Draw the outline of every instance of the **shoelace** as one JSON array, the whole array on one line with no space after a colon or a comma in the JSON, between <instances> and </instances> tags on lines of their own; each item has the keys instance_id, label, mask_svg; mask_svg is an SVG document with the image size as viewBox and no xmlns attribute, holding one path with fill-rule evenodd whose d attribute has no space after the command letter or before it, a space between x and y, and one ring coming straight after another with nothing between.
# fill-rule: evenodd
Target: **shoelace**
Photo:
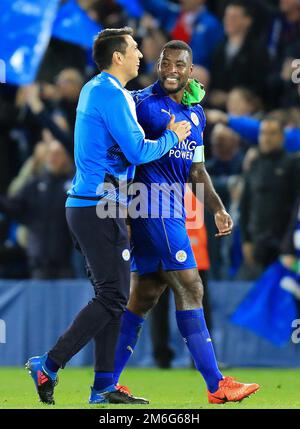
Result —
<instances>
[{"instance_id":1,"label":"shoelace","mask_svg":"<svg viewBox=\"0 0 300 429\"><path fill-rule=\"evenodd\" d=\"M222 384L224 385L222 386L231 387L240 387L240 383L236 382L234 377L229 376L224 379Z\"/></svg>"}]
</instances>

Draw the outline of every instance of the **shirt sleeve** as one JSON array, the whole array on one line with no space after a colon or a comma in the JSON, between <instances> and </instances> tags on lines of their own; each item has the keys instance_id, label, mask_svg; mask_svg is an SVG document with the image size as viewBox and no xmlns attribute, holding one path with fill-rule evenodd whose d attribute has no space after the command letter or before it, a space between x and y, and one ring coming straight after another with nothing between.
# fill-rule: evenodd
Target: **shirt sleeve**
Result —
<instances>
[{"instance_id":1,"label":"shirt sleeve","mask_svg":"<svg viewBox=\"0 0 300 429\"><path fill-rule=\"evenodd\" d=\"M193 159L192 162L195 163L203 162L205 161L204 146L203 144L199 146L196 146L194 153Z\"/></svg>"},{"instance_id":2,"label":"shirt sleeve","mask_svg":"<svg viewBox=\"0 0 300 429\"><path fill-rule=\"evenodd\" d=\"M201 106L199 106L198 113L198 117L200 121L199 124L199 130L201 137L197 143L197 145L195 149L193 158L192 162L194 163L205 162L205 156L204 147L203 134L206 124L206 118L203 110Z\"/></svg>"},{"instance_id":3,"label":"shirt sleeve","mask_svg":"<svg viewBox=\"0 0 300 429\"><path fill-rule=\"evenodd\" d=\"M233 116L229 116L228 126L244 138L256 144L258 143L260 127L261 122L257 119L245 116L237 117ZM285 139L284 140L284 147L286 151L291 153L300 151L300 128L286 128L284 132Z\"/></svg>"},{"instance_id":4,"label":"shirt sleeve","mask_svg":"<svg viewBox=\"0 0 300 429\"><path fill-rule=\"evenodd\" d=\"M284 147L287 152L296 152L300 151L300 129L298 128L286 128L284 133L285 135Z\"/></svg>"},{"instance_id":5,"label":"shirt sleeve","mask_svg":"<svg viewBox=\"0 0 300 429\"><path fill-rule=\"evenodd\" d=\"M260 121L257 119L246 116L236 117L238 116L229 116L228 125L231 129L238 133L241 137L251 141L256 144L258 143L259 132L260 128Z\"/></svg>"},{"instance_id":6,"label":"shirt sleeve","mask_svg":"<svg viewBox=\"0 0 300 429\"><path fill-rule=\"evenodd\" d=\"M103 103L101 111L102 118L110 134L120 147L128 161L135 165L147 163L160 158L170 150L174 145L178 143L178 138L175 132L167 130L163 133L161 137L156 140L145 139L145 134L137 119L134 101L129 93L121 90L116 90L111 97L110 102Z\"/></svg>"}]
</instances>

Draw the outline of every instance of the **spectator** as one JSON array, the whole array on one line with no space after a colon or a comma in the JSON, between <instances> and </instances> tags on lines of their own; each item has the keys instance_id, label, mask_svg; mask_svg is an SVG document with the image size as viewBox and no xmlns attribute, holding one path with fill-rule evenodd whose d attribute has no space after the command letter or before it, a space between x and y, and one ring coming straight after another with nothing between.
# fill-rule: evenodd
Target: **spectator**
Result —
<instances>
[{"instance_id":1,"label":"spectator","mask_svg":"<svg viewBox=\"0 0 300 429\"><path fill-rule=\"evenodd\" d=\"M247 0L246 2L254 13L254 18L253 29L256 35L262 34L266 30L266 26L270 26L273 19L274 15L278 10L278 4L279 0ZM216 12L218 16L222 17L226 8L233 0L222 0L218 2L218 8Z\"/></svg>"},{"instance_id":2,"label":"spectator","mask_svg":"<svg viewBox=\"0 0 300 429\"><path fill-rule=\"evenodd\" d=\"M264 47L252 37L251 30L253 22L253 17L251 12L245 2L236 0L230 3L226 8L224 18L224 25L226 38L216 49L213 56L213 65L211 75L211 85L210 102L212 106L223 107L226 103L228 92L236 86L245 86L260 95L264 93L264 85L267 72L267 53Z\"/></svg>"},{"instance_id":3,"label":"spectator","mask_svg":"<svg viewBox=\"0 0 300 429\"><path fill-rule=\"evenodd\" d=\"M293 108L286 109L287 117L286 126L289 127L296 127L300 129L300 109L296 107L291 107ZM300 100L300 83L298 86L299 98Z\"/></svg>"},{"instance_id":4,"label":"spectator","mask_svg":"<svg viewBox=\"0 0 300 429\"><path fill-rule=\"evenodd\" d=\"M242 172L243 153L240 147L240 139L238 135L228 128L220 124L215 126L212 132L211 137L212 156L206 163L206 168L212 180L217 193L219 194L226 208L229 208L231 202L228 184L230 177L238 175ZM216 280L223 278L227 270L225 263L228 257L225 253L228 248L226 239L219 241L215 240L215 229L213 217L207 212L206 219L206 223L208 235L208 242L211 265L210 276Z\"/></svg>"},{"instance_id":5,"label":"spectator","mask_svg":"<svg viewBox=\"0 0 300 429\"><path fill-rule=\"evenodd\" d=\"M48 142L42 141L36 144L34 148L33 154L28 158L19 171L18 175L16 176L10 184L7 191L8 196L12 197L18 194L18 193L29 180L40 175L44 168L46 158ZM45 139L48 132L45 129L44 133ZM49 137L53 140L53 137Z\"/></svg>"},{"instance_id":6,"label":"spectator","mask_svg":"<svg viewBox=\"0 0 300 429\"><path fill-rule=\"evenodd\" d=\"M72 277L71 259L72 246L64 214L65 208L66 192L70 185L70 179L72 175L72 167L70 159L62 145L54 140L49 146L46 158L45 171L27 182L14 197L0 196L0 210L28 227L28 241L27 254L32 278L49 279Z\"/></svg>"},{"instance_id":7,"label":"spectator","mask_svg":"<svg viewBox=\"0 0 300 429\"><path fill-rule=\"evenodd\" d=\"M259 119L249 116L236 116L228 114L220 110L214 109L206 110L207 123L214 124L220 123L227 126L240 135L244 139L253 144L257 144L259 137L261 125L261 121ZM289 121L284 128L284 149L288 152L296 152L300 151L300 128L298 122L298 116L297 111L291 110L292 115L287 115L288 112L282 110L283 116L289 116ZM299 93L300 91L300 83L299 85Z\"/></svg>"},{"instance_id":8,"label":"spectator","mask_svg":"<svg viewBox=\"0 0 300 429\"><path fill-rule=\"evenodd\" d=\"M299 191L300 175L300 158L293 157L285 153L283 149L283 128L279 121L271 117L266 117L262 122L259 137L259 151L257 158L253 160L249 171L245 175L245 185L241 200L241 216L240 220L245 264L246 268L252 269L256 266L263 269L276 260L280 252L280 245L286 231L293 205L296 200Z\"/></svg>"},{"instance_id":9,"label":"spectator","mask_svg":"<svg viewBox=\"0 0 300 429\"><path fill-rule=\"evenodd\" d=\"M54 38L51 38L48 48L41 64L37 78L38 81L43 81L53 83L54 77L58 75L63 69L68 68L73 68L77 70L81 73L85 73L86 63L86 59L87 55L86 50L82 47L78 45L68 42Z\"/></svg>"},{"instance_id":10,"label":"spectator","mask_svg":"<svg viewBox=\"0 0 300 429\"><path fill-rule=\"evenodd\" d=\"M18 194L21 189L25 186L28 181L36 177L39 177L45 167L46 157L48 144L53 140L53 136L45 129L42 134L44 140L37 143L34 148L33 154L25 161L18 174L12 181L8 187L7 194L9 197L13 197ZM18 255L16 267L23 269L28 268L26 264L26 250L28 239L28 230L26 226L13 221L12 220L13 230L10 227L7 232L13 237L8 238L9 250L8 256L12 253L12 250L17 250L16 254ZM15 264L10 263L10 266L15 270ZM23 256L23 261L19 259ZM26 271L26 276L30 275ZM7 241L5 241L4 246L6 245ZM9 232L13 231L13 235Z\"/></svg>"},{"instance_id":11,"label":"spectator","mask_svg":"<svg viewBox=\"0 0 300 429\"><path fill-rule=\"evenodd\" d=\"M60 114L66 119L68 126L68 131L73 134L75 126L76 113L76 109L81 89L84 83L83 75L75 69L70 68L66 68L59 73L56 79L56 83L55 88L59 97L57 104L57 108L55 113Z\"/></svg>"},{"instance_id":12,"label":"spectator","mask_svg":"<svg viewBox=\"0 0 300 429\"><path fill-rule=\"evenodd\" d=\"M193 51L194 64L200 68L195 67L195 77L201 76L201 67L207 68L211 68L211 59L212 53L217 44L222 40L223 34L222 26L215 16L208 12L205 6L206 0L180 0L179 6L168 0L140 0L145 10L153 15L158 20L160 27L165 29L169 33L172 38L184 41L190 45Z\"/></svg>"},{"instance_id":13,"label":"spectator","mask_svg":"<svg viewBox=\"0 0 300 429\"><path fill-rule=\"evenodd\" d=\"M295 86L291 83L291 63L293 58L299 58L300 44L299 46L300 34L300 5L298 0L280 0L279 11L273 18L270 30L267 39L267 44L271 60L270 74L268 77L268 99L273 102L272 107L277 106L283 102L284 107L288 107L294 104L297 99L297 94Z\"/></svg>"},{"instance_id":14,"label":"spectator","mask_svg":"<svg viewBox=\"0 0 300 429\"><path fill-rule=\"evenodd\" d=\"M1 134L0 143L0 193L6 193L7 187L14 176L17 172L20 164L17 141L12 131L17 125L18 119L18 110L15 104L15 99L17 88L10 85L0 85L0 130Z\"/></svg>"},{"instance_id":15,"label":"spectator","mask_svg":"<svg viewBox=\"0 0 300 429\"><path fill-rule=\"evenodd\" d=\"M28 278L29 274L28 271L26 253L24 249L16 242L14 223L9 221L4 215L0 214L0 278L9 279L24 278Z\"/></svg>"},{"instance_id":16,"label":"spectator","mask_svg":"<svg viewBox=\"0 0 300 429\"><path fill-rule=\"evenodd\" d=\"M269 51L276 64L278 65L277 69L279 70L284 60L287 56L287 51L299 43L300 35L300 5L298 0L280 0L280 15L274 19L271 31L269 43Z\"/></svg>"},{"instance_id":17,"label":"spectator","mask_svg":"<svg viewBox=\"0 0 300 429\"><path fill-rule=\"evenodd\" d=\"M295 51L293 56L286 57L283 63L282 68L278 76L279 82L278 94L274 93L272 95L275 100L279 98L278 104L284 108L294 107L292 106L298 107L300 103L300 84L297 85L293 80L293 75L295 71L294 65L296 60L300 57L300 43L298 52Z\"/></svg>"},{"instance_id":18,"label":"spectator","mask_svg":"<svg viewBox=\"0 0 300 429\"><path fill-rule=\"evenodd\" d=\"M141 60L141 65L138 77L128 84L127 88L131 90L142 89L153 83L157 78L157 60L159 57L163 47L168 42L168 38L165 32L158 28L158 22L149 14L144 14L144 15L139 24L138 36L141 41L141 50L143 53L143 57Z\"/></svg>"},{"instance_id":19,"label":"spectator","mask_svg":"<svg viewBox=\"0 0 300 429\"><path fill-rule=\"evenodd\" d=\"M60 72L54 86L44 84L40 85L36 83L19 89L18 100L18 107L24 110L26 114L24 118L24 125L30 127L31 125L40 130L45 128L49 129L55 138L62 142L71 155L73 152L73 137L75 124L76 108L80 91L84 82L81 74L76 69L66 69Z\"/></svg>"},{"instance_id":20,"label":"spectator","mask_svg":"<svg viewBox=\"0 0 300 429\"><path fill-rule=\"evenodd\" d=\"M217 192L224 203L226 207L229 203L228 178L233 175L241 174L242 170L242 164L244 155L240 147L240 136L229 128L220 124L215 126L212 132L211 137L212 156L206 163L206 168L212 179Z\"/></svg>"},{"instance_id":21,"label":"spectator","mask_svg":"<svg viewBox=\"0 0 300 429\"><path fill-rule=\"evenodd\" d=\"M241 87L236 87L228 93L226 107L228 114L236 116L241 116L258 114L262 109L262 104L261 100L257 95L247 88Z\"/></svg>"},{"instance_id":22,"label":"spectator","mask_svg":"<svg viewBox=\"0 0 300 429\"><path fill-rule=\"evenodd\" d=\"M112 0L94 0L89 6L85 8L88 12L88 15L97 22L101 24L103 28L120 28L128 24L128 17L125 12L127 12L130 16L129 10L125 11L119 4L118 0L110 1ZM124 0L119 3L126 3ZM131 0L128 1L128 3L132 1Z\"/></svg>"},{"instance_id":23,"label":"spectator","mask_svg":"<svg viewBox=\"0 0 300 429\"><path fill-rule=\"evenodd\" d=\"M288 226L286 234L282 242L281 249L282 254L284 259L285 266L289 266L292 270L293 269L298 273L300 273L300 195L295 203L289 224Z\"/></svg>"}]
</instances>

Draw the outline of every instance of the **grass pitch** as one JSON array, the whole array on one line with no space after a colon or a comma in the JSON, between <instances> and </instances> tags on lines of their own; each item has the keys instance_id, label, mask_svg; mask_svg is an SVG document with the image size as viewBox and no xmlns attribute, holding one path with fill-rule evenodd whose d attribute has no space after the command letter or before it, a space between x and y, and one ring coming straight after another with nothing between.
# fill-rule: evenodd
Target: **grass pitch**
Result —
<instances>
[{"instance_id":1,"label":"grass pitch","mask_svg":"<svg viewBox=\"0 0 300 429\"><path fill-rule=\"evenodd\" d=\"M207 401L206 390L203 380L195 370L183 369L164 370L152 369L127 369L122 378L121 383L129 386L134 394L148 398L151 403L147 406L128 406L112 405L92 406L88 404L89 390L93 377L93 372L91 368L84 368L78 369L68 368L60 372L60 380L55 392L56 406L49 406L39 403L32 379L25 369L0 367L0 409L79 409L96 408L100 409L119 408L180 409L268 409L272 408L281 409L300 409L300 369L295 370L289 369L234 369L223 371L224 375L231 375L243 382L258 382L262 388L253 396L240 403L230 403L222 405L209 405Z\"/></svg>"}]
</instances>

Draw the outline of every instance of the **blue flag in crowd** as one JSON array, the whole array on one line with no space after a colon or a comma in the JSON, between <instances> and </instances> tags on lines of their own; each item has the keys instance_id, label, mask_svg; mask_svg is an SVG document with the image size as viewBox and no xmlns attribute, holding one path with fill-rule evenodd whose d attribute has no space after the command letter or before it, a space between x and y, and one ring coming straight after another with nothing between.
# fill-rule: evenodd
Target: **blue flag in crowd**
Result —
<instances>
[{"instance_id":1,"label":"blue flag in crowd","mask_svg":"<svg viewBox=\"0 0 300 429\"><path fill-rule=\"evenodd\" d=\"M138 19L142 17L144 13L144 10L139 2L139 0L116 0L116 4L117 3L126 10L127 14L131 16Z\"/></svg>"},{"instance_id":2,"label":"blue flag in crowd","mask_svg":"<svg viewBox=\"0 0 300 429\"><path fill-rule=\"evenodd\" d=\"M53 25L52 36L61 40L75 44L80 45L85 48L92 48L94 38L101 29L100 25L90 18L84 10L77 4L76 0L70 0L63 4L58 11L56 19Z\"/></svg>"},{"instance_id":3,"label":"blue flag in crowd","mask_svg":"<svg viewBox=\"0 0 300 429\"><path fill-rule=\"evenodd\" d=\"M59 0L19 0L15 1L9 0L1 0L0 5L0 26L1 30L0 45L0 60L5 66L6 72L5 81L12 84L21 85L32 83L35 79L40 63L50 40L52 25L56 15Z\"/></svg>"},{"instance_id":4,"label":"blue flag in crowd","mask_svg":"<svg viewBox=\"0 0 300 429\"><path fill-rule=\"evenodd\" d=\"M278 261L269 267L256 283L231 317L231 321L254 332L256 334L268 340L277 346L282 346L291 339L292 333L292 321L298 318L295 296L299 296L300 290L300 276L291 271L285 267Z\"/></svg>"}]
</instances>

